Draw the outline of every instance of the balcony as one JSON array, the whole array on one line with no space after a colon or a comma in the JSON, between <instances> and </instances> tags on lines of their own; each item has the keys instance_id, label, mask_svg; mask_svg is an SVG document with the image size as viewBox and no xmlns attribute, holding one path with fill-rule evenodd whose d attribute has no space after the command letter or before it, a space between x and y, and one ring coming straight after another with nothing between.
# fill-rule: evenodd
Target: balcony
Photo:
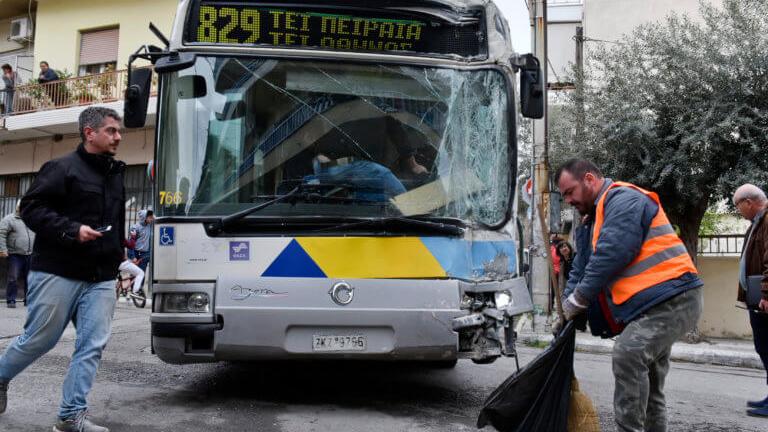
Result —
<instances>
[{"instance_id":1,"label":"balcony","mask_svg":"<svg viewBox=\"0 0 768 432\"><path fill-rule=\"evenodd\" d=\"M43 84L30 84L17 86L12 93L12 110L6 116L22 115L34 112L75 107L100 103L107 103L123 100L125 89L127 85L127 69L59 80ZM157 87L157 82L153 79L152 88L152 96L156 95ZM0 92L3 96L3 102L7 104L9 94Z\"/></svg>"},{"instance_id":2,"label":"balcony","mask_svg":"<svg viewBox=\"0 0 768 432\"><path fill-rule=\"evenodd\" d=\"M0 142L12 142L30 140L41 138L72 135L78 133L78 116L86 107L96 104L111 108L122 114L124 94L128 79L127 70L117 70L98 74L69 78L43 84L29 84L17 86L11 94L0 89L0 100L4 105L12 98L12 110L5 114L0 114ZM151 97L148 111L147 126L154 126L157 86L157 76L153 75Z\"/></svg>"}]
</instances>

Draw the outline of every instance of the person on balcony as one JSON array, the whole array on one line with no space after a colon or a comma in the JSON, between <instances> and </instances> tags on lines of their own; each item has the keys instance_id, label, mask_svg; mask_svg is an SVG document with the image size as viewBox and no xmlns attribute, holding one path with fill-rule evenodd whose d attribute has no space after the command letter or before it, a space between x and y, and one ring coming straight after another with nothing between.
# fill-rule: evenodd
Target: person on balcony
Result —
<instances>
[{"instance_id":1,"label":"person on balcony","mask_svg":"<svg viewBox=\"0 0 768 432\"><path fill-rule=\"evenodd\" d=\"M0 101L4 107L2 113L9 116L13 111L14 90L19 80L19 76L13 69L10 64L4 64L1 66L2 70L2 79L4 84L4 88L0 97Z\"/></svg>"},{"instance_id":2,"label":"person on balcony","mask_svg":"<svg viewBox=\"0 0 768 432\"><path fill-rule=\"evenodd\" d=\"M53 102L57 106L61 105L65 98L63 90L66 88L58 84L49 84L60 79L59 75L49 65L47 61L41 61L39 65L40 67L40 73L37 81L42 84L45 92Z\"/></svg>"},{"instance_id":3,"label":"person on balcony","mask_svg":"<svg viewBox=\"0 0 768 432\"><path fill-rule=\"evenodd\" d=\"M39 83L43 84L59 80L59 76L54 70L50 68L49 64L45 61L40 61L40 72L38 80Z\"/></svg>"}]
</instances>

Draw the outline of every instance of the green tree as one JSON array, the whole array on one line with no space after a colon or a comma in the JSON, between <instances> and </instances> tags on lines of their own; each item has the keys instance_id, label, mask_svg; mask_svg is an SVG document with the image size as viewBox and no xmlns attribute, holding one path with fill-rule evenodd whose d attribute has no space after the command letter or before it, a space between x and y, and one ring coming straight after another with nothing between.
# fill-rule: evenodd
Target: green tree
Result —
<instances>
[{"instance_id":1,"label":"green tree","mask_svg":"<svg viewBox=\"0 0 768 432\"><path fill-rule=\"evenodd\" d=\"M641 26L615 44L588 42L588 54L583 76L577 78L579 91L573 92L563 107L559 121L572 126L559 130L568 132L552 136L553 162L575 155L595 160L612 178L628 181L657 192L672 223L676 225L687 248L694 255L700 226L711 201L729 196L738 185L747 181L760 185L768 184L768 3L764 0L725 0L720 8L702 3L700 7L701 21L674 14L659 22Z\"/></svg>"}]
</instances>

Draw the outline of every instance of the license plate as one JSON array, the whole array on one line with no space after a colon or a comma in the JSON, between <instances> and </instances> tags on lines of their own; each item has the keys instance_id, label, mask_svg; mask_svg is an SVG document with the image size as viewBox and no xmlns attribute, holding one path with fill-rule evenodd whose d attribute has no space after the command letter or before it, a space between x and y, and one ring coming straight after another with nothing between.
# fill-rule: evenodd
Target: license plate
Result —
<instances>
[{"instance_id":1,"label":"license plate","mask_svg":"<svg viewBox=\"0 0 768 432\"><path fill-rule=\"evenodd\" d=\"M361 335L313 335L313 351L365 351L367 346L366 337Z\"/></svg>"}]
</instances>

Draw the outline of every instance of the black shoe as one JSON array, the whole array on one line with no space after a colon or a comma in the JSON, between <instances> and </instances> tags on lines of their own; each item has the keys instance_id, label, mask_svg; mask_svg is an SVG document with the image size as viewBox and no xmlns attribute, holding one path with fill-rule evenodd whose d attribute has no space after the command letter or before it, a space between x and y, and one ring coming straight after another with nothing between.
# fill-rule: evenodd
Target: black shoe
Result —
<instances>
[{"instance_id":1,"label":"black shoe","mask_svg":"<svg viewBox=\"0 0 768 432\"><path fill-rule=\"evenodd\" d=\"M8 383L2 382L0 382L0 414L4 413L6 409L7 403L7 395Z\"/></svg>"},{"instance_id":2,"label":"black shoe","mask_svg":"<svg viewBox=\"0 0 768 432\"><path fill-rule=\"evenodd\" d=\"M759 417L768 418L768 407L763 407L761 408L756 408L748 410L747 409L747 414L748 416Z\"/></svg>"},{"instance_id":3,"label":"black shoe","mask_svg":"<svg viewBox=\"0 0 768 432\"><path fill-rule=\"evenodd\" d=\"M768 407L768 396L764 399L759 401L749 401L747 402L747 406L751 408L761 408Z\"/></svg>"},{"instance_id":4,"label":"black shoe","mask_svg":"<svg viewBox=\"0 0 768 432\"><path fill-rule=\"evenodd\" d=\"M10 308L16 308L16 304L14 303L7 303L7 307Z\"/></svg>"}]
</instances>

